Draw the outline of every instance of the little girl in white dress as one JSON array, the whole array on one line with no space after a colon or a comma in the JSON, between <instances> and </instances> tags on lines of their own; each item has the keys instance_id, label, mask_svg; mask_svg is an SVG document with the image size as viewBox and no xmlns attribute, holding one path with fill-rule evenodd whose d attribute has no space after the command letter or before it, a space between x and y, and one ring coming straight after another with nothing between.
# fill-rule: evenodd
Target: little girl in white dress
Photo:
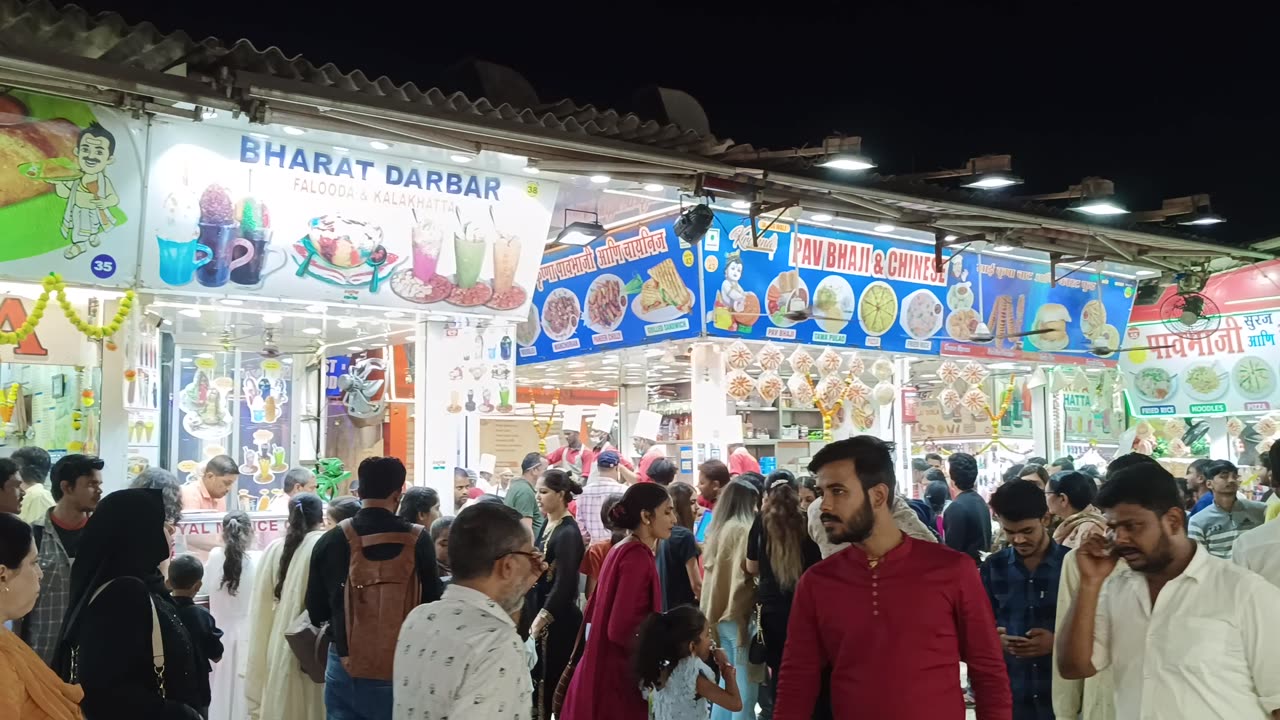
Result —
<instances>
[{"instance_id":1,"label":"little girl in white dress","mask_svg":"<svg viewBox=\"0 0 1280 720\"><path fill-rule=\"evenodd\" d=\"M635 669L641 680L641 689L650 702L652 720L706 720L711 702L731 712L741 711L742 703L736 681L735 669L722 650L714 649L710 625L697 607L681 606L664 613L653 614L641 625L634 659ZM724 689L718 685L715 672L705 661L714 654L716 664L724 674Z\"/></svg>"}]
</instances>

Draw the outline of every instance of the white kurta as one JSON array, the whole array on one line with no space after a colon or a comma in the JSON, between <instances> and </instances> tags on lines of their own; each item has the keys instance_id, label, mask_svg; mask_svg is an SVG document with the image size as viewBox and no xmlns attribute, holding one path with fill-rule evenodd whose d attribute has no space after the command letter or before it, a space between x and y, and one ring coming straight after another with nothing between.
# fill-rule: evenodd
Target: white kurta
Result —
<instances>
[{"instance_id":1,"label":"white kurta","mask_svg":"<svg viewBox=\"0 0 1280 720\"><path fill-rule=\"evenodd\" d=\"M254 720L324 720L323 684L317 684L303 673L284 636L304 608L312 551L324 530L315 530L306 535L290 562L280 600L276 602L274 595L284 540L278 539L268 546L258 564L258 571L251 600L248 628L248 655L245 686L245 693L249 715Z\"/></svg>"},{"instance_id":2,"label":"white kurta","mask_svg":"<svg viewBox=\"0 0 1280 720\"><path fill-rule=\"evenodd\" d=\"M239 587L235 595L231 595L227 588L221 587L225 557L224 547L217 547L212 550L205 567L204 588L209 596L210 611L223 635L224 653L221 662L214 663L210 680L211 700L209 711L209 720L245 720L248 716L245 700L244 685L248 647L246 636L250 603L254 590L257 567L261 553L253 550L245 556Z\"/></svg>"}]
</instances>

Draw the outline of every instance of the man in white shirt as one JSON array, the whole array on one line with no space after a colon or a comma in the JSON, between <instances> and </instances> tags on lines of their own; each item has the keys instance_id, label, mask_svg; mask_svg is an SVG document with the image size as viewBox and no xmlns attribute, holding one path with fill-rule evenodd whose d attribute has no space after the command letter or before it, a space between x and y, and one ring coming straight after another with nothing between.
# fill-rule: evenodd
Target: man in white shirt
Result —
<instances>
[{"instance_id":1,"label":"man in white shirt","mask_svg":"<svg viewBox=\"0 0 1280 720\"><path fill-rule=\"evenodd\" d=\"M1116 717L1131 720L1280 720L1280 626L1269 618L1280 605L1280 590L1252 573L1216 557L1186 536L1185 516L1173 477L1159 465L1141 464L1116 472L1100 490L1094 504L1106 512L1114 547L1100 534L1089 538L1075 554L1080 572L1080 588L1057 639L1059 668L1064 679L1084 679L1110 666L1114 674ZM1124 559L1129 568L1116 570L1118 559Z\"/></svg>"},{"instance_id":2,"label":"man in white shirt","mask_svg":"<svg viewBox=\"0 0 1280 720\"><path fill-rule=\"evenodd\" d=\"M1231 560L1236 564L1257 573L1273 585L1280 589L1280 519L1265 524L1261 527L1240 535L1235 542Z\"/></svg>"},{"instance_id":3,"label":"man in white shirt","mask_svg":"<svg viewBox=\"0 0 1280 720\"><path fill-rule=\"evenodd\" d=\"M478 503L459 512L450 529L449 561L453 577L441 600L415 608L404 621L398 638L394 667L394 720L483 718L487 720L531 720L533 708L528 659L511 614L522 608L525 596L545 567L519 512L501 503Z\"/></svg>"}]
</instances>

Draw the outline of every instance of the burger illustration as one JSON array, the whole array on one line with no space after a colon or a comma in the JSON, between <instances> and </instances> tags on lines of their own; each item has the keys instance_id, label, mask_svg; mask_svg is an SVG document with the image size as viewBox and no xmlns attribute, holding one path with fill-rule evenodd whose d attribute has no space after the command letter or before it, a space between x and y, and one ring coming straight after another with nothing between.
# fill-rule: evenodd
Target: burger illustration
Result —
<instances>
[{"instance_id":1,"label":"burger illustration","mask_svg":"<svg viewBox=\"0 0 1280 720\"><path fill-rule=\"evenodd\" d=\"M1041 306L1036 315L1033 329L1041 333L1032 336L1032 342L1040 349L1046 351L1060 350L1066 347L1069 341L1067 326L1072 320L1070 313L1065 306L1057 303L1048 303Z\"/></svg>"}]
</instances>

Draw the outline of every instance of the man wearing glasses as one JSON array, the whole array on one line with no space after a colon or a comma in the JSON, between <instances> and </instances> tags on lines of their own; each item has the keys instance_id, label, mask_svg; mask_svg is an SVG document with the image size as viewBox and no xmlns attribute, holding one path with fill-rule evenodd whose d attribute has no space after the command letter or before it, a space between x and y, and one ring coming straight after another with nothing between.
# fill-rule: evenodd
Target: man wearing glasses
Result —
<instances>
[{"instance_id":1,"label":"man wearing glasses","mask_svg":"<svg viewBox=\"0 0 1280 720\"><path fill-rule=\"evenodd\" d=\"M528 717L532 703L527 657L513 617L523 606L525 595L545 569L542 555L538 553L518 511L498 503L477 503L460 512L450 529L449 562L454 576L441 601L420 606L410 613L400 630L395 656L394 681L395 705L393 717L399 720L464 717L506 720Z\"/></svg>"}]
</instances>

